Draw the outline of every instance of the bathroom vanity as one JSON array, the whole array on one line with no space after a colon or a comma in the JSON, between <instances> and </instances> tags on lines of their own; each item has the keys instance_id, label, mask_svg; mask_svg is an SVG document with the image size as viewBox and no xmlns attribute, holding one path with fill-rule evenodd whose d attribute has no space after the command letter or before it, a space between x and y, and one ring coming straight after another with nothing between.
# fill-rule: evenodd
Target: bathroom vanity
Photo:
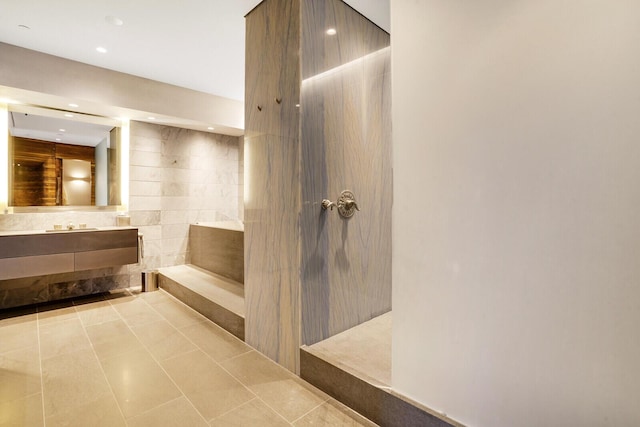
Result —
<instances>
[{"instance_id":1,"label":"bathroom vanity","mask_svg":"<svg viewBox=\"0 0 640 427\"><path fill-rule=\"evenodd\" d=\"M138 229L131 227L102 227L89 229L22 231L8 231L0 232L0 280L13 279L87 270L138 263Z\"/></svg>"}]
</instances>

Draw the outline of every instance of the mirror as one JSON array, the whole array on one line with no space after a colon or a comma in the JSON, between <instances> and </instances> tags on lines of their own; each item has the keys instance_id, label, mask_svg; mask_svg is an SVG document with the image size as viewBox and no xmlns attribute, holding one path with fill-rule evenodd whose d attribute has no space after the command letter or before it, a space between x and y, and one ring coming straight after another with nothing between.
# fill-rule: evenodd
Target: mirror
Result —
<instances>
[{"instance_id":1,"label":"mirror","mask_svg":"<svg viewBox=\"0 0 640 427\"><path fill-rule=\"evenodd\" d=\"M119 149L121 145L121 133L118 121L108 118L22 105L11 105L8 112L8 206L21 210L31 207L100 207L121 205Z\"/></svg>"}]
</instances>

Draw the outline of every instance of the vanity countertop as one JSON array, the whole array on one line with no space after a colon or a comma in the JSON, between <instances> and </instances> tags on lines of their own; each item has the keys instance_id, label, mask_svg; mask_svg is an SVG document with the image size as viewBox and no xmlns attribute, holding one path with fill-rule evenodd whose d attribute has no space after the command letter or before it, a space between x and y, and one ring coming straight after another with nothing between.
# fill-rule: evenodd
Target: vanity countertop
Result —
<instances>
[{"instance_id":1,"label":"vanity countertop","mask_svg":"<svg viewBox=\"0 0 640 427\"><path fill-rule=\"evenodd\" d=\"M0 237L5 236L14 236L42 234L64 234L84 232L92 232L109 231L118 230L137 229L137 227L125 226L108 226L104 227L91 227L84 229L77 228L77 227L72 230L63 229L61 230L22 230L18 231L8 230L0 230Z\"/></svg>"}]
</instances>

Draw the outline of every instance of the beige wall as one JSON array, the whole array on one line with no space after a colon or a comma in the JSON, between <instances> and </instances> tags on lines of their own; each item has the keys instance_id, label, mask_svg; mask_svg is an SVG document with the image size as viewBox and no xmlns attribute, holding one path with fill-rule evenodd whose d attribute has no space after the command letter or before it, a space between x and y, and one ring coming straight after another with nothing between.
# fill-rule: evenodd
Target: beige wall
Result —
<instances>
[{"instance_id":1,"label":"beige wall","mask_svg":"<svg viewBox=\"0 0 640 427\"><path fill-rule=\"evenodd\" d=\"M238 136L242 134L243 125L243 106L242 102L163 83L70 60L3 43L0 44L0 96L13 97L11 91L2 87L13 88L28 92L25 96L30 98L30 103L65 109L69 108L64 99L80 104L84 112L112 116L126 116L132 119L146 119L147 114L137 114L141 112L165 116L172 119L172 123L184 125L204 123L216 127L217 132Z\"/></svg>"},{"instance_id":2,"label":"beige wall","mask_svg":"<svg viewBox=\"0 0 640 427\"><path fill-rule=\"evenodd\" d=\"M640 367L640 302L640 217L640 143L639 27L640 3L633 1L566 0L457 2L392 0L393 138L394 142L393 273L393 384L396 389L470 426L615 426L640 424Z\"/></svg>"}]
</instances>

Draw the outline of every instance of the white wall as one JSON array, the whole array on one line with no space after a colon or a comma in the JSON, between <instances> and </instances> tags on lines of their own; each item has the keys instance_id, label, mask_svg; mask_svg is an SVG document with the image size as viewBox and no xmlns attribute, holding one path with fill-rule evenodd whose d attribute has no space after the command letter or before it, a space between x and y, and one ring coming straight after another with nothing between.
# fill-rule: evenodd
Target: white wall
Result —
<instances>
[{"instance_id":1,"label":"white wall","mask_svg":"<svg viewBox=\"0 0 640 427\"><path fill-rule=\"evenodd\" d=\"M393 246L393 388L470 426L640 426L640 157L640 1L563 0L509 1L391 0L394 169Z\"/></svg>"}]
</instances>

